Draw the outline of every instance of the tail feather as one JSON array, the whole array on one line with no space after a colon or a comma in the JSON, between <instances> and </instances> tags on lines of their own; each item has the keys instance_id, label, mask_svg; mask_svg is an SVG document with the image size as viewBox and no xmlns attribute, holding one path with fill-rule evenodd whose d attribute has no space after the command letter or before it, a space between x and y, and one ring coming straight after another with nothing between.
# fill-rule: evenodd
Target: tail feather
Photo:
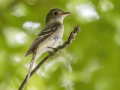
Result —
<instances>
[{"instance_id":1,"label":"tail feather","mask_svg":"<svg viewBox=\"0 0 120 90\"><path fill-rule=\"evenodd\" d=\"M30 64L29 69L27 76L27 81L29 79L32 68L35 60L35 54L33 54Z\"/></svg>"}]
</instances>

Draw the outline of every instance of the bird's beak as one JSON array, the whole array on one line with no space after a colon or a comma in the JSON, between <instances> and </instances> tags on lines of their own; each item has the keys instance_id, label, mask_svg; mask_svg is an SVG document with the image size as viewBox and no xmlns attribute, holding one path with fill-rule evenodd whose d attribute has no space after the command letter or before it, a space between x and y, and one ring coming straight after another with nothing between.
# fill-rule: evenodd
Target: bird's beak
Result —
<instances>
[{"instance_id":1,"label":"bird's beak","mask_svg":"<svg viewBox=\"0 0 120 90\"><path fill-rule=\"evenodd\" d=\"M67 15L71 14L71 12L63 12L63 15Z\"/></svg>"}]
</instances>

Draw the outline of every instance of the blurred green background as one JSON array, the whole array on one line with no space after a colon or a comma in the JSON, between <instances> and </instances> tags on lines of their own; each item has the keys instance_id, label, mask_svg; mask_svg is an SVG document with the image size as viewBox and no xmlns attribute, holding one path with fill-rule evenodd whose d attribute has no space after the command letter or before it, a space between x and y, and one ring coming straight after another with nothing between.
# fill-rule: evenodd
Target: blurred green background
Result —
<instances>
[{"instance_id":1,"label":"blurred green background","mask_svg":"<svg viewBox=\"0 0 120 90\"><path fill-rule=\"evenodd\" d=\"M0 0L0 90L17 90L20 85L25 77L28 71L29 63L30 63L31 55L24 57L25 52L27 51L30 45L34 39L44 26L45 20L46 15L51 8L59 8L63 10L72 12L72 14L66 17L64 21L65 29L64 38L63 36L63 41L67 40L69 34L73 29L75 25L80 25L81 32L77 34L76 40L66 49L62 50L59 54L47 61L39 70L30 80L28 84L26 85L25 90L120 90L120 1L118 0ZM44 58L48 54L45 53L37 60L34 66Z\"/></svg>"}]
</instances>

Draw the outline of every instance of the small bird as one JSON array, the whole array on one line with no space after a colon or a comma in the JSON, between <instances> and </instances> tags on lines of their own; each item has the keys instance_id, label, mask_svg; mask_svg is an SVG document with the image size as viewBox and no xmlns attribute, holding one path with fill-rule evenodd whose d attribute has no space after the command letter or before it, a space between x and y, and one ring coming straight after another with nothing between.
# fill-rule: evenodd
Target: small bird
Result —
<instances>
[{"instance_id":1,"label":"small bird","mask_svg":"<svg viewBox=\"0 0 120 90\"><path fill-rule=\"evenodd\" d=\"M46 17L46 21L44 29L41 31L31 45L27 52L26 52L25 56L29 56L27 55L32 54L32 58L30 64L28 73L27 78L29 78L30 74L34 61L40 57L43 53L51 51L52 49L57 47L61 43L64 31L64 27L63 23L64 17L70 14L70 12L64 12L63 10L56 8L52 9L51 9L47 15Z\"/></svg>"}]
</instances>

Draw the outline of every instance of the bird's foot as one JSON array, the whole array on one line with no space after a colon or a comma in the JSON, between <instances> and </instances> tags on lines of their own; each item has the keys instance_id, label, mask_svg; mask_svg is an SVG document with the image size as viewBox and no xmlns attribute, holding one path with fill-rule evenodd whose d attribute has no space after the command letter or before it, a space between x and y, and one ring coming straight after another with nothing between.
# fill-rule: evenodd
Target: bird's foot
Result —
<instances>
[{"instance_id":1,"label":"bird's foot","mask_svg":"<svg viewBox=\"0 0 120 90\"><path fill-rule=\"evenodd\" d=\"M48 47L46 48L50 48L54 50L55 53L57 50L57 48L52 47ZM51 53L50 50L49 52Z\"/></svg>"}]
</instances>

